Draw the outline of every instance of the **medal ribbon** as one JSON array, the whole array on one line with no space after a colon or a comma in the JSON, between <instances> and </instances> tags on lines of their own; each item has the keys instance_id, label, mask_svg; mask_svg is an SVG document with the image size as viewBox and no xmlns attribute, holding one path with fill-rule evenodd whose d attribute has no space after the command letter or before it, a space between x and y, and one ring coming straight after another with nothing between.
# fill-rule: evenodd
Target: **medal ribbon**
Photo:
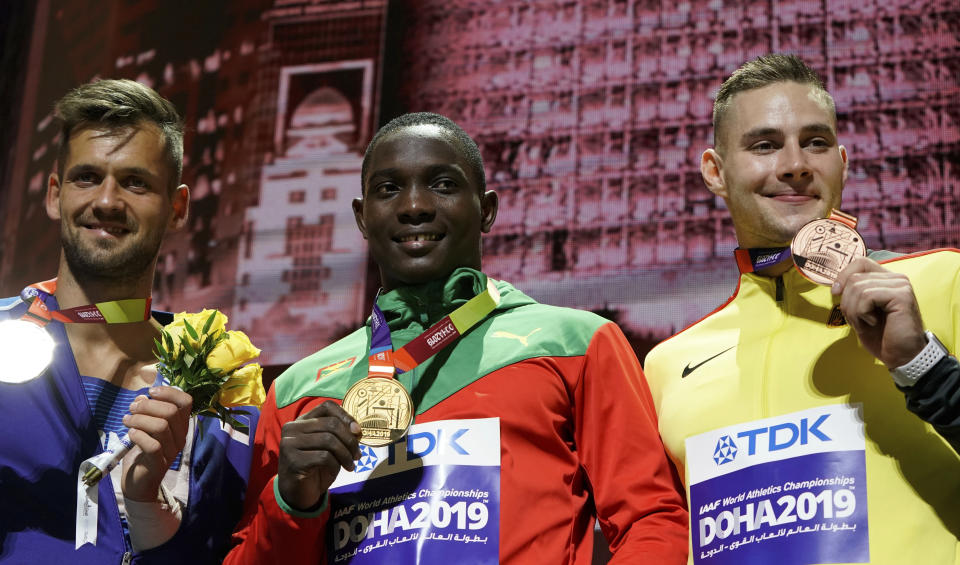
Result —
<instances>
[{"instance_id":1,"label":"medal ribbon","mask_svg":"<svg viewBox=\"0 0 960 565\"><path fill-rule=\"evenodd\" d=\"M48 294L54 294L56 287L56 279L31 284L20 293L21 299L30 306L22 318L44 326L53 320L65 323L101 323L108 324L138 322L149 319L151 311L151 298L126 299L113 301L98 302L93 304L58 310L52 310L48 308L42 299L38 299L41 291Z\"/></svg>"},{"instance_id":2,"label":"medal ribbon","mask_svg":"<svg viewBox=\"0 0 960 565\"><path fill-rule=\"evenodd\" d=\"M828 219L840 222L850 227L850 228L855 229L858 222L858 220L855 216L848 214L836 209L832 209L830 215Z\"/></svg>"},{"instance_id":3,"label":"medal ribbon","mask_svg":"<svg viewBox=\"0 0 960 565\"><path fill-rule=\"evenodd\" d=\"M761 270L781 262L787 259L791 256L791 252L790 247L776 247L772 248L738 248L734 251L737 264L741 273L749 273Z\"/></svg>"},{"instance_id":4,"label":"medal ribbon","mask_svg":"<svg viewBox=\"0 0 960 565\"><path fill-rule=\"evenodd\" d=\"M791 247L774 247L772 248L736 248L735 255L737 264L741 273L748 273L758 271L776 264L791 257ZM857 224L857 218L834 208L827 219L837 221L855 229Z\"/></svg>"},{"instance_id":5,"label":"medal ribbon","mask_svg":"<svg viewBox=\"0 0 960 565\"><path fill-rule=\"evenodd\" d=\"M394 351L388 326L382 311L376 304L375 299L371 319L371 343L368 376L393 378L395 373L400 374L411 370L454 342L463 334L493 311L500 302L500 295L492 281L488 277L486 290L477 295L435 324L398 350Z\"/></svg>"}]
</instances>

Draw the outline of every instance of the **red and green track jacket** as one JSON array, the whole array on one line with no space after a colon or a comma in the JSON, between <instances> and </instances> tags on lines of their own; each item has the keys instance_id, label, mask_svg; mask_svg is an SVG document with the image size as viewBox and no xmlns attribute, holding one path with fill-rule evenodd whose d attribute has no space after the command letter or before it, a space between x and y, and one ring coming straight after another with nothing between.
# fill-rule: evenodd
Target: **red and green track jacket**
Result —
<instances>
[{"instance_id":1,"label":"red and green track jacket","mask_svg":"<svg viewBox=\"0 0 960 565\"><path fill-rule=\"evenodd\" d=\"M687 563L687 514L675 471L664 454L651 397L636 357L616 325L587 312L539 304L503 281L496 284L503 298L495 311L448 348L399 378L413 396L416 422L499 417L501 429L500 563L578 564L591 562L593 522L596 515L615 555L612 563ZM263 408L257 435L246 512L235 536L237 543L225 564L317 564L326 562L325 539L329 512L326 507L311 516L291 510L278 496L274 487L282 425L330 398L339 402L350 385L366 376L370 329L368 324L347 337L292 366L273 383ZM400 347L485 288L486 276L476 271L460 268L446 281L393 290L377 300L386 317L394 347Z\"/></svg>"}]
</instances>

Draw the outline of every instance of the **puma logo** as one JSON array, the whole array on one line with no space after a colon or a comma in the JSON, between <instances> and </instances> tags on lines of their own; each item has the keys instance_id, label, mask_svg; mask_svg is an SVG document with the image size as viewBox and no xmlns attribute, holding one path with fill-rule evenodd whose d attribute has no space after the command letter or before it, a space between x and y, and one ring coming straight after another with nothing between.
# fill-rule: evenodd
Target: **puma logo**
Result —
<instances>
[{"instance_id":1,"label":"puma logo","mask_svg":"<svg viewBox=\"0 0 960 565\"><path fill-rule=\"evenodd\" d=\"M524 336L520 336L506 331L500 330L496 331L491 334L491 337L496 338L501 338L514 339L522 343L525 347L529 345L527 339L535 333L542 329L538 327L529 333Z\"/></svg>"}]
</instances>

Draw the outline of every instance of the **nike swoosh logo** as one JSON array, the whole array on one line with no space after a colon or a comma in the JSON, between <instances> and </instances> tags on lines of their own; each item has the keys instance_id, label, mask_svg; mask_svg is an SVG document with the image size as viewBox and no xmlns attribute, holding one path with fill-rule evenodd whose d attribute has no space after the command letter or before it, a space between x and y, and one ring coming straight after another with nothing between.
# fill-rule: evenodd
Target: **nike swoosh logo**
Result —
<instances>
[{"instance_id":1,"label":"nike swoosh logo","mask_svg":"<svg viewBox=\"0 0 960 565\"><path fill-rule=\"evenodd\" d=\"M682 370L681 378L684 378L703 365L710 361L731 350L737 346L731 346L731 347L720 352L704 360L697 364L692 366L688 363L686 367Z\"/></svg>"}]
</instances>

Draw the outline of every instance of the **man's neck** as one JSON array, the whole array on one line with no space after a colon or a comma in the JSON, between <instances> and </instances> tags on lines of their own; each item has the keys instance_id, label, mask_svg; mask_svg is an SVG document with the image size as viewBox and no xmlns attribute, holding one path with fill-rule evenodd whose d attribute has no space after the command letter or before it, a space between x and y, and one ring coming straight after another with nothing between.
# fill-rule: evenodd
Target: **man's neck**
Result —
<instances>
[{"instance_id":1,"label":"man's neck","mask_svg":"<svg viewBox=\"0 0 960 565\"><path fill-rule=\"evenodd\" d=\"M149 366L156 362L152 351L153 339L159 336L159 325L151 319L142 321L118 324L95 324L75 323L65 324L66 332L81 374L103 379L125 388L135 389L152 384L155 373ZM114 300L133 298L145 298L150 296L152 273L138 281L126 281L122 282L77 280L68 267L62 265L58 271L57 286L54 294L61 309Z\"/></svg>"},{"instance_id":2,"label":"man's neck","mask_svg":"<svg viewBox=\"0 0 960 565\"><path fill-rule=\"evenodd\" d=\"M107 278L77 278L66 264L62 262L57 275L57 287L54 293L60 308L70 308L94 303L135 298L146 298L151 296L153 273L146 273L137 280L114 280Z\"/></svg>"}]
</instances>

